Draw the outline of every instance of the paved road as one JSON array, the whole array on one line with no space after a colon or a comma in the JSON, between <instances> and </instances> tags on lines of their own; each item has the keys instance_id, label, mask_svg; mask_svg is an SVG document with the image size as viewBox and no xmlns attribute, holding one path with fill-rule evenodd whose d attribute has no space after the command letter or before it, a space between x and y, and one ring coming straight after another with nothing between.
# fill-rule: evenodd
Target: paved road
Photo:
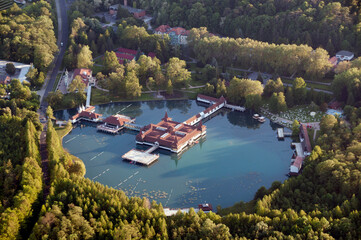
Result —
<instances>
[{"instance_id":1,"label":"paved road","mask_svg":"<svg viewBox=\"0 0 361 240\"><path fill-rule=\"evenodd\" d=\"M60 51L56 57L54 62L54 66L50 75L50 77L46 83L46 87L44 87L44 92L41 98L41 108L45 110L47 106L47 102L45 100L49 92L53 90L53 86L55 83L56 77L61 65L67 45L69 32L68 25L67 12L66 4L66 0L55 0L57 12L58 22L58 39L57 44ZM61 46L61 42L63 42L63 47Z\"/></svg>"}]
</instances>

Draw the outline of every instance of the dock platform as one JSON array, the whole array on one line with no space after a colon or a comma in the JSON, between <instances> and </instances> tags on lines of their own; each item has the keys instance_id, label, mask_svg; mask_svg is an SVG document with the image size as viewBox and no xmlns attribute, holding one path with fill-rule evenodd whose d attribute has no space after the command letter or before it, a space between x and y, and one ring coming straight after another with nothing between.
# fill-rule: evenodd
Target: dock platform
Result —
<instances>
[{"instance_id":1,"label":"dock platform","mask_svg":"<svg viewBox=\"0 0 361 240\"><path fill-rule=\"evenodd\" d=\"M147 151L146 152L135 149L133 149L123 155L122 158L125 160L144 165L149 166L159 158L159 155L157 154L152 154Z\"/></svg>"},{"instance_id":2,"label":"dock platform","mask_svg":"<svg viewBox=\"0 0 361 240\"><path fill-rule=\"evenodd\" d=\"M115 128L112 127L108 127L104 125L98 125L97 128L98 131L100 131L108 133L115 134L119 132L119 131L123 129L123 127Z\"/></svg>"},{"instance_id":3,"label":"dock platform","mask_svg":"<svg viewBox=\"0 0 361 240\"><path fill-rule=\"evenodd\" d=\"M292 133L288 132L284 132L284 129L282 128L277 128L277 137L280 139L284 139L284 137L291 137L292 135Z\"/></svg>"}]
</instances>

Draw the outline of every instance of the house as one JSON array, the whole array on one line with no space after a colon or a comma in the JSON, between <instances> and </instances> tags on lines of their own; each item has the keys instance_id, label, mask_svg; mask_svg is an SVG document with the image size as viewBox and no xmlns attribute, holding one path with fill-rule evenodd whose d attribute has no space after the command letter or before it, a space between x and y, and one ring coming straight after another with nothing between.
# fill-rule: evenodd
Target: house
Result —
<instances>
[{"instance_id":1,"label":"house","mask_svg":"<svg viewBox=\"0 0 361 240\"><path fill-rule=\"evenodd\" d=\"M115 54L116 54L117 57L120 64L123 64L125 59L126 60L129 61L136 60L135 58L138 52L138 51L130 49L122 48L118 48ZM151 52L149 52L148 55L149 57L154 58L156 56L155 53ZM143 54L142 52L141 54Z\"/></svg>"},{"instance_id":2,"label":"house","mask_svg":"<svg viewBox=\"0 0 361 240\"><path fill-rule=\"evenodd\" d=\"M304 124L300 124L300 131L299 136L302 146L303 150L305 153L304 155L306 156L311 154L312 149L311 144L308 133L307 128L308 127Z\"/></svg>"},{"instance_id":3,"label":"house","mask_svg":"<svg viewBox=\"0 0 361 240\"><path fill-rule=\"evenodd\" d=\"M127 5L127 1L125 0L123 5L118 4L112 5L109 8L109 14L112 15L116 15L118 10L119 6L124 9L125 9L134 16L134 17L139 19L140 18L144 17L146 15L146 11L142 9L133 8L128 6Z\"/></svg>"},{"instance_id":4,"label":"house","mask_svg":"<svg viewBox=\"0 0 361 240\"><path fill-rule=\"evenodd\" d=\"M155 34L162 35L166 34L171 28L170 26L166 25L160 25L159 27L155 29Z\"/></svg>"},{"instance_id":5,"label":"house","mask_svg":"<svg viewBox=\"0 0 361 240\"><path fill-rule=\"evenodd\" d=\"M188 36L190 31L189 30L185 30L187 31L181 33L180 38L180 44L182 45L186 45L188 43L187 40Z\"/></svg>"},{"instance_id":6,"label":"house","mask_svg":"<svg viewBox=\"0 0 361 240\"><path fill-rule=\"evenodd\" d=\"M296 157L294 161L291 165L290 167L290 171L289 174L292 175L298 175L302 167L303 162L304 158L305 157L297 156Z\"/></svg>"},{"instance_id":7,"label":"house","mask_svg":"<svg viewBox=\"0 0 361 240\"><path fill-rule=\"evenodd\" d=\"M167 34L169 36L172 45L186 45L187 43L187 38L189 34L189 30L187 30L181 27L177 27L171 28L170 26L166 25L162 25L155 29L155 34L163 35Z\"/></svg>"},{"instance_id":8,"label":"house","mask_svg":"<svg viewBox=\"0 0 361 240\"><path fill-rule=\"evenodd\" d=\"M336 53L336 58L340 61L349 61L353 59L354 55L354 53L344 50L342 50Z\"/></svg>"},{"instance_id":9,"label":"house","mask_svg":"<svg viewBox=\"0 0 361 240\"><path fill-rule=\"evenodd\" d=\"M79 69L75 69L72 76L72 82L75 78L75 77L79 75L82 78L83 82L86 86L87 88L89 85L93 86L95 84L94 79L92 76L92 71L91 69L81 68L77 68Z\"/></svg>"}]
</instances>

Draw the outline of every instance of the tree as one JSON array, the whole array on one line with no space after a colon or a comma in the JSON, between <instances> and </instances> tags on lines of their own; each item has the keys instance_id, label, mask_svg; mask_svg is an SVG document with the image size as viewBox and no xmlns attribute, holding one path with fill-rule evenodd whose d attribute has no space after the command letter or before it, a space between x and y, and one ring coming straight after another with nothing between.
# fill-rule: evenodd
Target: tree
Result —
<instances>
[{"instance_id":1,"label":"tree","mask_svg":"<svg viewBox=\"0 0 361 240\"><path fill-rule=\"evenodd\" d=\"M251 95L261 95L263 92L263 88L262 84L258 81L253 81L249 79L239 79L235 77L231 80L228 88L227 89L227 95L232 102L238 104L244 103L246 96Z\"/></svg>"},{"instance_id":2,"label":"tree","mask_svg":"<svg viewBox=\"0 0 361 240\"><path fill-rule=\"evenodd\" d=\"M294 101L292 88L291 87L287 87L285 93L285 97L288 108L289 106L290 108L294 106Z\"/></svg>"},{"instance_id":3,"label":"tree","mask_svg":"<svg viewBox=\"0 0 361 240\"><path fill-rule=\"evenodd\" d=\"M83 93L86 87L85 83L83 81L81 76L79 75L77 75L70 84L68 88L69 93L70 92L74 92L78 91L79 93Z\"/></svg>"},{"instance_id":4,"label":"tree","mask_svg":"<svg viewBox=\"0 0 361 240\"><path fill-rule=\"evenodd\" d=\"M293 122L292 127L292 136L298 136L300 132L300 128L299 130L300 125L299 121L295 119Z\"/></svg>"},{"instance_id":5,"label":"tree","mask_svg":"<svg viewBox=\"0 0 361 240\"><path fill-rule=\"evenodd\" d=\"M104 55L103 63L104 67L104 73L107 74L117 71L115 70L120 67L120 64L115 53L116 52L111 51L111 52L106 51Z\"/></svg>"},{"instance_id":6,"label":"tree","mask_svg":"<svg viewBox=\"0 0 361 240\"><path fill-rule=\"evenodd\" d=\"M219 78L217 82L216 93L217 97L221 97L222 95L225 96L227 92L227 89L225 85L225 80L220 80Z\"/></svg>"},{"instance_id":7,"label":"tree","mask_svg":"<svg viewBox=\"0 0 361 240\"><path fill-rule=\"evenodd\" d=\"M46 115L48 119L54 119L53 110L51 107L52 106L48 106L46 111Z\"/></svg>"},{"instance_id":8,"label":"tree","mask_svg":"<svg viewBox=\"0 0 361 240\"><path fill-rule=\"evenodd\" d=\"M297 105L303 104L305 102L307 93L306 85L305 81L301 78L296 78L293 82L293 87L292 85L293 91L294 103Z\"/></svg>"},{"instance_id":9,"label":"tree","mask_svg":"<svg viewBox=\"0 0 361 240\"><path fill-rule=\"evenodd\" d=\"M13 63L7 63L5 69L8 74L11 75L15 74L16 69Z\"/></svg>"},{"instance_id":10,"label":"tree","mask_svg":"<svg viewBox=\"0 0 361 240\"><path fill-rule=\"evenodd\" d=\"M143 86L139 85L139 80L137 76L135 71L133 70L134 71L129 71L127 72L125 78L124 76L125 88L127 98L134 98L142 96L141 95L141 91L142 87Z\"/></svg>"},{"instance_id":11,"label":"tree","mask_svg":"<svg viewBox=\"0 0 361 240\"><path fill-rule=\"evenodd\" d=\"M26 75L27 80L34 86L36 86L36 82L38 74L38 70L36 68L32 67L31 67Z\"/></svg>"},{"instance_id":12,"label":"tree","mask_svg":"<svg viewBox=\"0 0 361 240\"><path fill-rule=\"evenodd\" d=\"M204 94L212 96L214 95L214 90L215 90L213 85L209 83L206 83L206 85L204 89Z\"/></svg>"},{"instance_id":13,"label":"tree","mask_svg":"<svg viewBox=\"0 0 361 240\"><path fill-rule=\"evenodd\" d=\"M43 72L40 72L37 78L36 77L36 81L33 82L35 86L38 86L39 87L43 85L45 80L45 77Z\"/></svg>"},{"instance_id":14,"label":"tree","mask_svg":"<svg viewBox=\"0 0 361 240\"><path fill-rule=\"evenodd\" d=\"M86 45L82 47L78 55L77 56L77 68L91 68L93 65L92 53L89 48L90 47Z\"/></svg>"},{"instance_id":15,"label":"tree","mask_svg":"<svg viewBox=\"0 0 361 240\"><path fill-rule=\"evenodd\" d=\"M167 89L166 90L168 95L173 95L173 87L172 82L169 78L167 85Z\"/></svg>"},{"instance_id":16,"label":"tree","mask_svg":"<svg viewBox=\"0 0 361 240\"><path fill-rule=\"evenodd\" d=\"M337 119L332 115L327 115L323 117L320 123L320 129L322 133L326 133L330 132L337 123Z\"/></svg>"},{"instance_id":17,"label":"tree","mask_svg":"<svg viewBox=\"0 0 361 240\"><path fill-rule=\"evenodd\" d=\"M185 68L186 64L184 60L181 60L177 58L171 58L167 64L165 70L167 79L172 81L172 83L176 86L187 86L187 84L191 77L191 73Z\"/></svg>"},{"instance_id":18,"label":"tree","mask_svg":"<svg viewBox=\"0 0 361 240\"><path fill-rule=\"evenodd\" d=\"M259 111L262 104L262 97L260 95L256 94L250 94L252 95L247 95L246 98L245 106L246 108L254 110L258 112Z\"/></svg>"}]
</instances>

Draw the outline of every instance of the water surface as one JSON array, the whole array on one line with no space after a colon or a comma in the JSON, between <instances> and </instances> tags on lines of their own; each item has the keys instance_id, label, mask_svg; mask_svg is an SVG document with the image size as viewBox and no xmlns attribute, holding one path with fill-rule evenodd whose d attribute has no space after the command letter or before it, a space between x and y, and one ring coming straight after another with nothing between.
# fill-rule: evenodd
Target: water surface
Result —
<instances>
[{"instance_id":1,"label":"water surface","mask_svg":"<svg viewBox=\"0 0 361 240\"><path fill-rule=\"evenodd\" d=\"M277 141L276 134L277 126L268 120L262 124L252 119L251 113L223 111L205 123L207 127L207 133L204 139L180 155L172 154L164 150L158 150L154 153L160 153L160 159L148 168L122 161L121 156L134 147L143 148L135 144L135 138L136 132L124 131L117 135L110 135L96 131L96 125L90 124L81 124L62 140L64 147L72 154L83 160L86 167L86 177L93 180L114 188L123 190L130 196L148 197L159 202L168 207L194 207L201 203L207 202L217 206L228 207L239 201L248 201L252 199L255 193L261 186L270 187L273 181L282 181L286 179L290 162L291 152L290 146L291 140ZM159 101L128 103L116 103L96 106L96 112L101 114L105 117L117 113L136 118L136 124L143 125L151 123L158 123L167 111L169 116L176 121L183 121L203 110L207 107L189 99L179 101ZM67 119L76 111L74 109L55 112L56 118Z\"/></svg>"}]
</instances>

